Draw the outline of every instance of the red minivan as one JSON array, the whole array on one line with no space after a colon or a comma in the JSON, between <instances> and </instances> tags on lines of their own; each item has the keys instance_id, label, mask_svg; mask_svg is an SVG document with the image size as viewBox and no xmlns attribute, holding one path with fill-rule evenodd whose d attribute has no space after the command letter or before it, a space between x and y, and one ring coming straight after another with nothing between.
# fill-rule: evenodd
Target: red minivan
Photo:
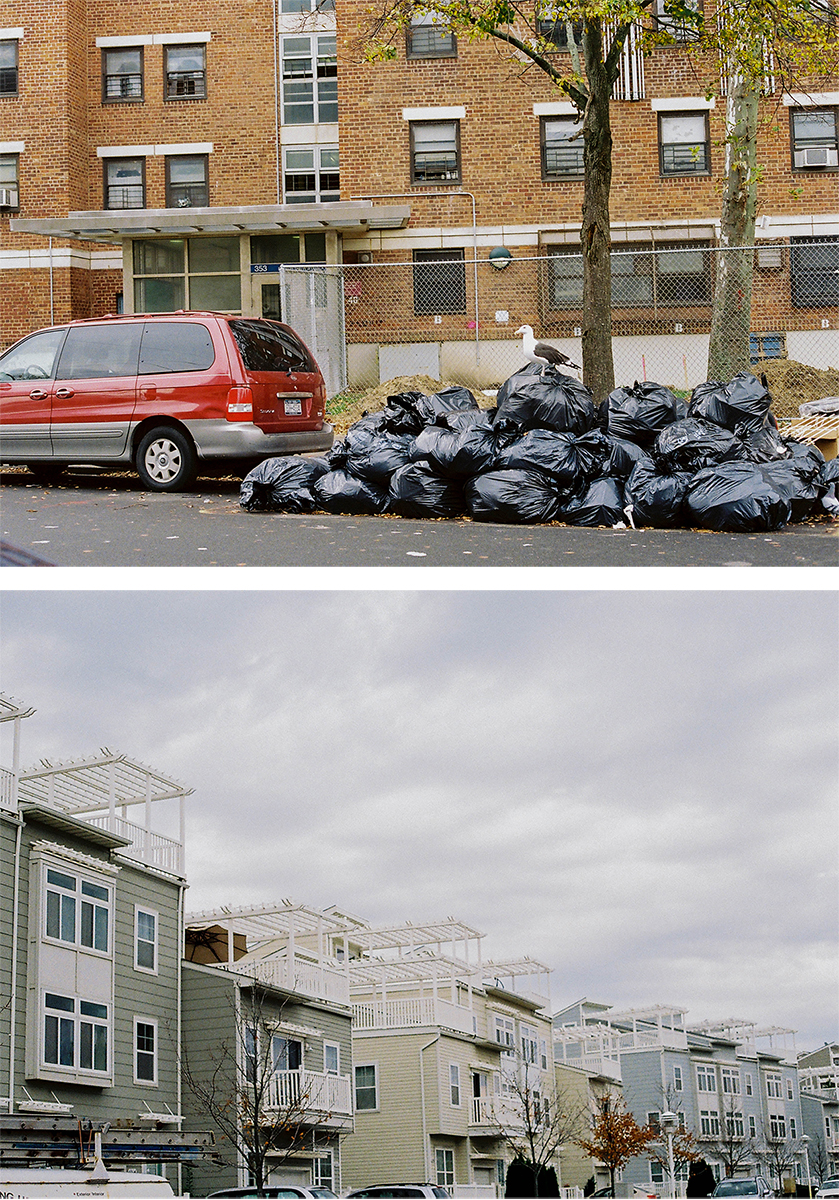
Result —
<instances>
[{"instance_id":1,"label":"red minivan","mask_svg":"<svg viewBox=\"0 0 839 1200\"><path fill-rule=\"evenodd\" d=\"M46 479L72 464L133 464L145 486L156 491L187 490L203 463L244 471L268 456L325 451L332 445L333 429L325 420L326 391L323 377L309 350L287 325L271 320L202 312L144 314L77 321L31 333L0 355L0 462L25 464L36 474Z\"/></svg>"}]
</instances>

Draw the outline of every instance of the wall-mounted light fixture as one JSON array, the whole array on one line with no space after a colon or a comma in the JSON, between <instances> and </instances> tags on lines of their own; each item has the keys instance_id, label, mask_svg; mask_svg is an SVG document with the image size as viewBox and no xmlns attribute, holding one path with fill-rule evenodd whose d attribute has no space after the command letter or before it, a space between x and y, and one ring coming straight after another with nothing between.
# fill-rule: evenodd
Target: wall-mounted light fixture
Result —
<instances>
[{"instance_id":1,"label":"wall-mounted light fixture","mask_svg":"<svg viewBox=\"0 0 839 1200\"><path fill-rule=\"evenodd\" d=\"M489 260L492 267L498 270L503 270L509 265L512 260L511 252L506 247L498 246L489 251Z\"/></svg>"}]
</instances>

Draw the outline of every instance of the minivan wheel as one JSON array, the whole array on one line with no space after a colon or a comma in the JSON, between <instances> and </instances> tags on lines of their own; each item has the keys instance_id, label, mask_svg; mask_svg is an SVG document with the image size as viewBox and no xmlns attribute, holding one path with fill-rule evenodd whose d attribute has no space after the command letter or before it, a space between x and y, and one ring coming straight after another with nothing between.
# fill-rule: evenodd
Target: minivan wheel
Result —
<instances>
[{"instance_id":1,"label":"minivan wheel","mask_svg":"<svg viewBox=\"0 0 839 1200\"><path fill-rule=\"evenodd\" d=\"M151 430L143 436L138 446L135 457L135 466L141 480L149 489L159 491L178 491L187 489L195 479L197 468L195 451L191 442L183 433L171 427L162 427Z\"/></svg>"}]
</instances>

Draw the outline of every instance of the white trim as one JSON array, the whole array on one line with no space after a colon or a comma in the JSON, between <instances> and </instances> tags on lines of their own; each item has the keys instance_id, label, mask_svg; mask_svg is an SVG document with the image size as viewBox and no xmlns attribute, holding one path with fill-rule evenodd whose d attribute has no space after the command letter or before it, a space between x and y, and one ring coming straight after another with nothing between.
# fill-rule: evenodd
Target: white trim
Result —
<instances>
[{"instance_id":1,"label":"white trim","mask_svg":"<svg viewBox=\"0 0 839 1200\"><path fill-rule=\"evenodd\" d=\"M788 107L811 107L835 105L839 105L839 92L815 92L810 94L804 93L784 93L782 97L783 104Z\"/></svg>"},{"instance_id":2,"label":"white trim","mask_svg":"<svg viewBox=\"0 0 839 1200\"><path fill-rule=\"evenodd\" d=\"M215 146L211 141L204 143L190 143L163 145L156 145L153 152L157 155L170 155L194 153L195 154L208 154L213 152Z\"/></svg>"},{"instance_id":3,"label":"white trim","mask_svg":"<svg viewBox=\"0 0 839 1200\"><path fill-rule=\"evenodd\" d=\"M151 45L153 42L153 35L137 35L139 36L123 37L114 36L96 37L95 44L97 48L108 48Z\"/></svg>"},{"instance_id":4,"label":"white trim","mask_svg":"<svg viewBox=\"0 0 839 1200\"><path fill-rule=\"evenodd\" d=\"M204 32L194 32L178 33L156 34L152 35L152 43L156 45L184 45L200 43L209 43L212 39L212 34L209 30Z\"/></svg>"},{"instance_id":5,"label":"white trim","mask_svg":"<svg viewBox=\"0 0 839 1200\"><path fill-rule=\"evenodd\" d=\"M40 269L73 267L80 269L95 270L122 269L123 262L121 250L116 252L100 251L93 252L74 249L65 248L51 251L45 250L0 250L0 270L19 269Z\"/></svg>"},{"instance_id":6,"label":"white trim","mask_svg":"<svg viewBox=\"0 0 839 1200\"><path fill-rule=\"evenodd\" d=\"M8 28L0 28L0 40L23 40L25 31L23 27Z\"/></svg>"},{"instance_id":7,"label":"white trim","mask_svg":"<svg viewBox=\"0 0 839 1200\"><path fill-rule=\"evenodd\" d=\"M690 110L710 110L715 108L715 97L672 97L668 98L652 99L650 103L652 111L674 112Z\"/></svg>"},{"instance_id":8,"label":"white trim","mask_svg":"<svg viewBox=\"0 0 839 1200\"><path fill-rule=\"evenodd\" d=\"M406 108L401 111L402 119L407 122L416 121L451 120L466 118L466 106L438 106L440 107Z\"/></svg>"},{"instance_id":9,"label":"white trim","mask_svg":"<svg viewBox=\"0 0 839 1200\"><path fill-rule=\"evenodd\" d=\"M533 105L533 114L538 117L543 116L569 116L576 115L581 122L582 118L576 106L569 101L563 101L561 102L554 102L538 103Z\"/></svg>"},{"instance_id":10,"label":"white trim","mask_svg":"<svg viewBox=\"0 0 839 1200\"><path fill-rule=\"evenodd\" d=\"M121 868L113 864L64 846L43 840L39 840L32 845L30 853L47 854L72 864L78 869L112 875L117 875Z\"/></svg>"},{"instance_id":11,"label":"white trim","mask_svg":"<svg viewBox=\"0 0 839 1200\"><path fill-rule=\"evenodd\" d=\"M133 1020L133 1070L134 1084L143 1087L159 1087L158 1071L159 1065L159 1037L158 1020L141 1014L135 1014ZM139 1078L137 1068L139 1048L137 1042L137 1029L138 1023L152 1026L154 1030L154 1049L153 1053L154 1071L154 1076L152 1080Z\"/></svg>"},{"instance_id":12,"label":"white trim","mask_svg":"<svg viewBox=\"0 0 839 1200\"><path fill-rule=\"evenodd\" d=\"M7 142L0 142L0 153L24 153L26 145L24 141L11 141Z\"/></svg>"},{"instance_id":13,"label":"white trim","mask_svg":"<svg viewBox=\"0 0 839 1200\"><path fill-rule=\"evenodd\" d=\"M134 969L144 974L159 975L159 912L145 905L135 903L134 908ZM150 943L147 939L139 939L139 913L152 917L154 921L154 940ZM154 954L154 966L150 968L139 963L138 958L138 953L141 940L146 945L153 944Z\"/></svg>"}]
</instances>

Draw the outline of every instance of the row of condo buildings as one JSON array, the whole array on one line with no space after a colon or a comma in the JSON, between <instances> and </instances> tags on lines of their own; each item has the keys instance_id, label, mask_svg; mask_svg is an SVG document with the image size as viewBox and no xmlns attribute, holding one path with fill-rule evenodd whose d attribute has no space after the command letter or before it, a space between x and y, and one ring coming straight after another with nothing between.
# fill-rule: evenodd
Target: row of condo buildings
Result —
<instances>
[{"instance_id":1,"label":"row of condo buildings","mask_svg":"<svg viewBox=\"0 0 839 1200\"><path fill-rule=\"evenodd\" d=\"M578 114L543 74L507 57L497 45L458 37L425 12L397 40L392 61L365 62L359 34L372 11L365 0L255 0L247 5L196 0L185 9L157 0L0 0L0 349L33 329L73 317L192 308L284 317L297 327L321 361L333 392L357 378L376 381L420 370L486 386L522 322L564 342L577 362L582 280L579 246L583 173ZM675 41L645 56L639 29L627 41L612 104L614 155L611 208L614 330L629 348L642 338L647 368L659 342L686 363L709 329L725 152L718 63L696 57L677 31ZM752 325L757 353L780 354L817 366L836 365L839 294L839 80L833 75L787 85L768 68L759 129L760 186ZM567 27L540 22L560 70L571 61ZM649 19L653 28L674 28L656 0ZM294 271L298 264L321 264L317 284Z\"/></svg>"},{"instance_id":2,"label":"row of condo buildings","mask_svg":"<svg viewBox=\"0 0 839 1200\"><path fill-rule=\"evenodd\" d=\"M640 1125L655 1124L665 1109L676 1113L716 1175L764 1172L779 1187L826 1176L839 1169L839 1045L795 1057L791 1030L762 1030L743 1020L687 1025L685 1009L663 1005L623 1013L585 999L552 1014L548 967L526 956L501 962L483 958L483 935L456 919L379 928L337 907L321 910L290 902L188 913L185 906L184 831L188 788L152 768L107 750L87 759L21 766L21 729L33 709L0 695L0 718L11 737L10 761L0 775L0 841L2 845L0 991L0 1166L70 1165L98 1133L105 1163L166 1173L176 1191L199 1195L249 1182L247 1152L228 1120L255 1121L274 1131L267 1167L271 1183L319 1185L340 1194L352 1187L409 1180L436 1182L454 1196L499 1197L523 1127L524 1103L591 1115L605 1094L620 1095ZM604 1169L568 1139L552 1161L562 1184L574 1196ZM622 1172L625 1186L667 1189L661 1154L633 1159ZM263 1097L257 1110L242 1099L257 1080ZM675 1171L680 1188L688 1177L681 1162Z\"/></svg>"}]
</instances>

